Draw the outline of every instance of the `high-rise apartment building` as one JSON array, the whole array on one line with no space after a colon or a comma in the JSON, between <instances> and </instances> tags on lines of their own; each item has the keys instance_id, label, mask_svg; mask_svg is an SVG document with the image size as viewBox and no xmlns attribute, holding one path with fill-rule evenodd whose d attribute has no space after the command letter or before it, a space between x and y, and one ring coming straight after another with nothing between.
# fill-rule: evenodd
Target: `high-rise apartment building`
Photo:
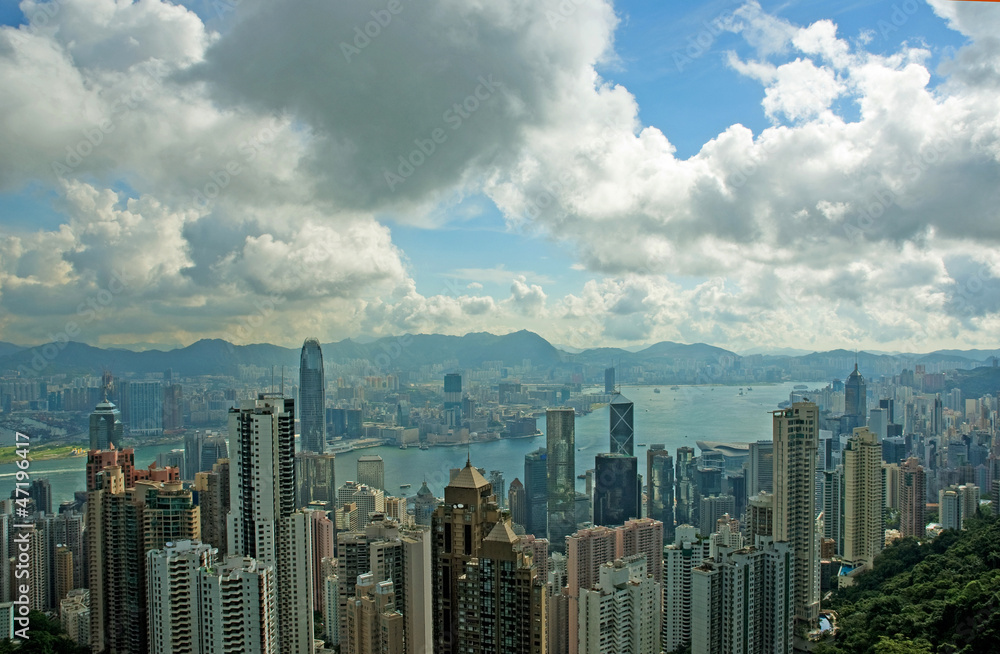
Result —
<instances>
[{"instance_id":1,"label":"high-rise apartment building","mask_svg":"<svg viewBox=\"0 0 1000 654\"><path fill-rule=\"evenodd\" d=\"M791 543L795 558L794 570L795 578L794 606L796 619L813 626L818 620L820 596L818 540L816 530L815 484L818 441L818 406L811 402L795 402L791 407L773 412L774 472L774 541Z\"/></svg>"},{"instance_id":2,"label":"high-rise apartment building","mask_svg":"<svg viewBox=\"0 0 1000 654\"><path fill-rule=\"evenodd\" d=\"M547 642L546 631L546 602L543 579L539 578L531 555L519 547L519 538L512 530L509 519L500 519L479 546L478 556L469 560L457 582L459 616L457 638L459 652L474 654L492 654L496 652L520 652L526 654L545 654Z\"/></svg>"},{"instance_id":3,"label":"high-rise apartment building","mask_svg":"<svg viewBox=\"0 0 1000 654\"><path fill-rule=\"evenodd\" d=\"M199 570L198 580L201 598L202 616L201 628L203 652L207 654L277 654L290 651L279 647L277 586L273 567L263 565L253 557L228 557L224 563Z\"/></svg>"},{"instance_id":4,"label":"high-rise apartment building","mask_svg":"<svg viewBox=\"0 0 1000 654\"><path fill-rule=\"evenodd\" d=\"M884 548L884 493L882 475L881 447L876 434L865 427L855 428L843 451L843 526L842 557L856 566L872 567L875 558Z\"/></svg>"},{"instance_id":5,"label":"high-rise apartment building","mask_svg":"<svg viewBox=\"0 0 1000 654\"><path fill-rule=\"evenodd\" d=\"M663 444L650 444L647 454L646 478L647 488L647 502L646 513L648 517L660 521L663 525L664 541L669 543L674 541L674 474L673 459Z\"/></svg>"},{"instance_id":6,"label":"high-rise apartment building","mask_svg":"<svg viewBox=\"0 0 1000 654\"><path fill-rule=\"evenodd\" d=\"M571 408L557 408L546 410L546 436L548 515L548 537L552 551L563 552L565 548L565 538L574 532L576 527L575 510L576 495L575 486L575 410Z\"/></svg>"},{"instance_id":7,"label":"high-rise apartment building","mask_svg":"<svg viewBox=\"0 0 1000 654\"><path fill-rule=\"evenodd\" d=\"M215 463L210 472L198 472L195 476L194 490L198 492L201 526L201 540L218 550L217 556L221 561L228 554L228 517L230 509L230 465L228 459L221 459Z\"/></svg>"},{"instance_id":8,"label":"high-rise apartment building","mask_svg":"<svg viewBox=\"0 0 1000 654\"><path fill-rule=\"evenodd\" d=\"M792 653L794 618L792 607L787 599L793 592L794 558L789 544L762 539L756 547L736 548L722 547L714 559L705 560L693 569L691 579L692 604L697 607L692 616L691 651L701 654L727 654L735 652L750 654L788 654Z\"/></svg>"},{"instance_id":9,"label":"high-rise apartment building","mask_svg":"<svg viewBox=\"0 0 1000 654\"><path fill-rule=\"evenodd\" d=\"M372 573L366 573L357 577L354 595L350 597L346 607L346 633L342 634L348 645L346 651L350 654L404 654L403 617L397 606L397 600L392 580L376 582Z\"/></svg>"},{"instance_id":10,"label":"high-rise apartment building","mask_svg":"<svg viewBox=\"0 0 1000 654\"><path fill-rule=\"evenodd\" d=\"M300 451L322 454L325 450L326 442L325 377L323 358L320 344L317 338L306 338L300 351L299 387Z\"/></svg>"},{"instance_id":11,"label":"high-rise apartment building","mask_svg":"<svg viewBox=\"0 0 1000 654\"><path fill-rule=\"evenodd\" d=\"M296 511L296 492L293 400L269 394L261 394L257 400L245 400L229 411L230 471L230 511L228 525L228 551L231 555L254 558L262 567L273 567L276 588L279 646L283 654L306 654L312 652L313 618L310 564L311 542L308 515Z\"/></svg>"},{"instance_id":12,"label":"high-rise apartment building","mask_svg":"<svg viewBox=\"0 0 1000 654\"><path fill-rule=\"evenodd\" d=\"M609 407L610 419L610 453L634 456L634 404L619 392L612 397Z\"/></svg>"},{"instance_id":13,"label":"high-rise apartment building","mask_svg":"<svg viewBox=\"0 0 1000 654\"><path fill-rule=\"evenodd\" d=\"M304 507L314 502L322 502L326 507L326 511L334 511L337 506L337 488L335 480L335 454L319 454L311 452L298 452L295 457L296 469L296 481L298 486L297 507Z\"/></svg>"},{"instance_id":14,"label":"high-rise apartment building","mask_svg":"<svg viewBox=\"0 0 1000 654\"><path fill-rule=\"evenodd\" d=\"M482 555L482 544L502 517L493 495L489 482L468 463L446 486L444 501L435 511L432 520L432 562L434 651L439 654L457 654L461 651L459 637L460 624L464 617L459 585L469 563Z\"/></svg>"},{"instance_id":15,"label":"high-rise apartment building","mask_svg":"<svg viewBox=\"0 0 1000 654\"><path fill-rule=\"evenodd\" d=\"M663 595L661 640L660 645L662 651L671 652L690 642L692 635L692 612L701 608L692 604L692 570L710 556L710 541L707 535L701 538L697 537L695 527L688 525L678 525L674 543L666 546L663 551Z\"/></svg>"},{"instance_id":16,"label":"high-rise apartment building","mask_svg":"<svg viewBox=\"0 0 1000 654\"><path fill-rule=\"evenodd\" d=\"M902 463L900 478L900 530L903 536L911 536L922 539L925 535L926 519L926 477L925 472L918 459L911 457Z\"/></svg>"},{"instance_id":17,"label":"high-rise apartment building","mask_svg":"<svg viewBox=\"0 0 1000 654\"><path fill-rule=\"evenodd\" d=\"M636 555L600 565L597 585L580 591L578 621L579 652L583 654L642 654L659 651L660 599L661 583L647 571L645 555Z\"/></svg>"},{"instance_id":18,"label":"high-rise apartment building","mask_svg":"<svg viewBox=\"0 0 1000 654\"><path fill-rule=\"evenodd\" d=\"M980 492L978 486L971 484L964 484L960 485L952 485L939 490L939 520L944 529L962 530L966 519L974 517L978 508Z\"/></svg>"},{"instance_id":19,"label":"high-rise apartment building","mask_svg":"<svg viewBox=\"0 0 1000 654\"><path fill-rule=\"evenodd\" d=\"M146 564L147 594L149 625L149 654L172 654L176 652L202 652L201 599L198 586L199 569L212 567L217 553L210 545L190 540L165 543L162 549L155 549L147 552Z\"/></svg>"}]
</instances>

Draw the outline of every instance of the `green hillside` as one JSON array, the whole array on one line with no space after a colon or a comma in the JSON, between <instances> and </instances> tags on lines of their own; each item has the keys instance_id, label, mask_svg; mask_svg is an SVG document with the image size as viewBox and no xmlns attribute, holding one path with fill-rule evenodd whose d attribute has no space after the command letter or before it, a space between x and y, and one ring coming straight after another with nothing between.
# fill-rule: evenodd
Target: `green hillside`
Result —
<instances>
[{"instance_id":1,"label":"green hillside","mask_svg":"<svg viewBox=\"0 0 1000 654\"><path fill-rule=\"evenodd\" d=\"M823 606L838 611L840 632L833 644L822 644L814 650L818 654L979 654L1000 651L1000 520L991 517L968 520L964 532L946 531L936 539L920 544L910 537L887 549L876 560L874 569L859 578L855 586L836 592L831 601Z\"/></svg>"}]
</instances>

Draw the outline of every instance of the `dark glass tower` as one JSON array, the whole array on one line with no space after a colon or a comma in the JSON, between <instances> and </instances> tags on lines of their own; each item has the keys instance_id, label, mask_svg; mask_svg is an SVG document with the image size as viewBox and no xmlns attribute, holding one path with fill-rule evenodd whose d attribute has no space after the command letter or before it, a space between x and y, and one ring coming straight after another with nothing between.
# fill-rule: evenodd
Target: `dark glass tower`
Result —
<instances>
[{"instance_id":1,"label":"dark glass tower","mask_svg":"<svg viewBox=\"0 0 1000 654\"><path fill-rule=\"evenodd\" d=\"M326 439L325 390L325 380L322 353L318 338L307 338L303 344L300 357L299 409L300 419L300 451L306 452L323 453L325 449Z\"/></svg>"},{"instance_id":2,"label":"dark glass tower","mask_svg":"<svg viewBox=\"0 0 1000 654\"><path fill-rule=\"evenodd\" d=\"M90 417L89 433L91 450L108 450L113 446L120 449L124 428L121 413L105 396L104 400L98 404Z\"/></svg>"},{"instance_id":3,"label":"dark glass tower","mask_svg":"<svg viewBox=\"0 0 1000 654\"><path fill-rule=\"evenodd\" d=\"M663 444L651 444L647 454L647 516L663 523L664 533L664 542L669 544L674 542L675 529L674 520L674 476L673 459Z\"/></svg>"},{"instance_id":4,"label":"dark glass tower","mask_svg":"<svg viewBox=\"0 0 1000 654\"><path fill-rule=\"evenodd\" d=\"M595 525L613 527L624 525L627 520L640 517L640 493L637 469L637 459L632 456L612 453L595 455L595 477L593 508Z\"/></svg>"},{"instance_id":5,"label":"dark glass tower","mask_svg":"<svg viewBox=\"0 0 1000 654\"><path fill-rule=\"evenodd\" d=\"M548 535L551 551L565 552L565 537L570 535L576 530L575 507L576 499L575 482L575 412L572 408L547 409L546 416L547 471L548 499Z\"/></svg>"},{"instance_id":6,"label":"dark glass tower","mask_svg":"<svg viewBox=\"0 0 1000 654\"><path fill-rule=\"evenodd\" d=\"M845 415L853 419L850 428L864 426L867 424L867 408L866 385L864 377L859 373L857 363L854 370L849 376L845 384Z\"/></svg>"},{"instance_id":7,"label":"dark glass tower","mask_svg":"<svg viewBox=\"0 0 1000 654\"><path fill-rule=\"evenodd\" d=\"M545 537L547 533L547 514L548 496L547 473L547 454L545 448L541 448L525 455L524 472L524 489L526 497L525 510L525 531L540 538Z\"/></svg>"},{"instance_id":8,"label":"dark glass tower","mask_svg":"<svg viewBox=\"0 0 1000 654\"><path fill-rule=\"evenodd\" d=\"M610 453L615 454L622 454L628 456L634 456L634 426L633 419L634 407L632 402L620 394L615 394L610 403Z\"/></svg>"},{"instance_id":9,"label":"dark glass tower","mask_svg":"<svg viewBox=\"0 0 1000 654\"><path fill-rule=\"evenodd\" d=\"M697 507L695 503L695 490L694 477L695 460L693 448L685 446L677 448L675 481L676 487L676 521L677 525L687 524L692 526L697 518Z\"/></svg>"}]
</instances>

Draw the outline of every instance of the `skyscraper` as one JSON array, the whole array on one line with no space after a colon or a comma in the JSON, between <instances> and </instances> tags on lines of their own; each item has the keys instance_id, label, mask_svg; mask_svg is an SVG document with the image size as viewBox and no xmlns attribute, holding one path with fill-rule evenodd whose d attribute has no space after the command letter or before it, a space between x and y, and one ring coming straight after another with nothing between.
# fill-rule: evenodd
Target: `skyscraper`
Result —
<instances>
[{"instance_id":1,"label":"skyscraper","mask_svg":"<svg viewBox=\"0 0 1000 654\"><path fill-rule=\"evenodd\" d=\"M673 459L663 444L651 444L647 452L646 482L647 486L647 516L663 523L664 535L664 541L671 544L674 539L675 528L674 521L674 474Z\"/></svg>"},{"instance_id":2,"label":"skyscraper","mask_svg":"<svg viewBox=\"0 0 1000 654\"><path fill-rule=\"evenodd\" d=\"M624 524L626 520L640 517L641 495L638 482L636 457L623 454L596 454L595 461L595 481L593 497L594 524L613 527Z\"/></svg>"},{"instance_id":3,"label":"skyscraper","mask_svg":"<svg viewBox=\"0 0 1000 654\"><path fill-rule=\"evenodd\" d=\"M904 462L901 468L900 495L900 529L903 535L921 538L925 537L926 519L926 477L925 472L918 459L911 457ZM995 506L995 510L999 507Z\"/></svg>"},{"instance_id":4,"label":"skyscraper","mask_svg":"<svg viewBox=\"0 0 1000 654\"><path fill-rule=\"evenodd\" d=\"M302 345L300 356L299 381L300 445L300 450L304 452L324 453L326 443L325 376L323 358L319 341L315 338L307 338Z\"/></svg>"},{"instance_id":5,"label":"skyscraper","mask_svg":"<svg viewBox=\"0 0 1000 654\"><path fill-rule=\"evenodd\" d=\"M634 404L619 393L613 396L610 405L610 454L623 454L627 456L634 456Z\"/></svg>"},{"instance_id":6,"label":"skyscraper","mask_svg":"<svg viewBox=\"0 0 1000 654\"><path fill-rule=\"evenodd\" d=\"M856 362L854 369L845 383L845 415L848 419L850 428L865 426L868 415L867 404L867 395L865 379L860 373Z\"/></svg>"},{"instance_id":7,"label":"skyscraper","mask_svg":"<svg viewBox=\"0 0 1000 654\"><path fill-rule=\"evenodd\" d=\"M546 416L546 438L548 505L548 537L552 551L565 552L565 537L573 533L576 527L575 510L575 411L571 408L547 409Z\"/></svg>"},{"instance_id":8,"label":"skyscraper","mask_svg":"<svg viewBox=\"0 0 1000 654\"><path fill-rule=\"evenodd\" d=\"M357 479L358 483L367 485L373 488L385 491L384 461L380 455L361 455L357 461Z\"/></svg>"},{"instance_id":9,"label":"skyscraper","mask_svg":"<svg viewBox=\"0 0 1000 654\"><path fill-rule=\"evenodd\" d=\"M746 491L748 497L752 497L761 492L773 492L773 440L762 440L749 444L749 454L746 465Z\"/></svg>"},{"instance_id":10,"label":"skyscraper","mask_svg":"<svg viewBox=\"0 0 1000 654\"><path fill-rule=\"evenodd\" d=\"M297 507L304 507L316 501L324 502L327 511L334 511L337 505L335 473L335 454L319 454L311 452L298 452L296 456L296 481L298 485L298 492Z\"/></svg>"},{"instance_id":11,"label":"skyscraper","mask_svg":"<svg viewBox=\"0 0 1000 654\"><path fill-rule=\"evenodd\" d=\"M544 538L548 532L547 526L548 514L548 475L547 452L545 448L541 448L525 455L524 472L524 486L526 498L525 532Z\"/></svg>"},{"instance_id":12,"label":"skyscraper","mask_svg":"<svg viewBox=\"0 0 1000 654\"><path fill-rule=\"evenodd\" d=\"M175 652L202 652L201 598L197 582L199 569L211 567L217 554L211 546L197 541L183 540L166 543L163 548L148 551L146 563L147 594L149 623L149 654L171 654Z\"/></svg>"},{"instance_id":13,"label":"skyscraper","mask_svg":"<svg viewBox=\"0 0 1000 654\"><path fill-rule=\"evenodd\" d=\"M697 508L695 504L695 490L694 477L695 465L694 448L684 446L677 449L675 482L676 486L676 522L678 526L684 524L692 525L697 517Z\"/></svg>"},{"instance_id":14,"label":"skyscraper","mask_svg":"<svg viewBox=\"0 0 1000 654\"><path fill-rule=\"evenodd\" d=\"M201 526L201 541L216 548L218 558L223 561L228 551L228 516L230 509L230 465L228 459L221 459L215 463L211 471L195 473L194 490L198 492Z\"/></svg>"},{"instance_id":15,"label":"skyscraper","mask_svg":"<svg viewBox=\"0 0 1000 654\"><path fill-rule=\"evenodd\" d=\"M604 386L606 394L613 394L615 391L615 367L610 367L605 369L604 374Z\"/></svg>"},{"instance_id":16,"label":"skyscraper","mask_svg":"<svg viewBox=\"0 0 1000 654\"><path fill-rule=\"evenodd\" d=\"M290 399L262 393L257 400L245 400L229 412L229 429L232 454L230 468L230 511L228 525L228 551L233 555L254 558L262 566L274 566L277 597L279 645L282 652L305 654L312 651L313 623L311 580L309 569L311 539L307 514L296 511L296 489L294 435L294 402Z\"/></svg>"},{"instance_id":17,"label":"skyscraper","mask_svg":"<svg viewBox=\"0 0 1000 654\"><path fill-rule=\"evenodd\" d=\"M264 566L251 557L228 557L224 563L209 569L200 568L198 582L200 590L202 613L202 651L217 654L276 654L289 650L279 649L277 609L277 584L272 566Z\"/></svg>"},{"instance_id":18,"label":"skyscraper","mask_svg":"<svg viewBox=\"0 0 1000 654\"><path fill-rule=\"evenodd\" d=\"M460 588L468 564L482 555L482 543L502 518L488 481L468 463L446 486L444 502L436 509L432 518L432 562L434 651L439 654L459 654L460 650L460 623L465 617L465 609L460 602L465 591Z\"/></svg>"},{"instance_id":19,"label":"skyscraper","mask_svg":"<svg viewBox=\"0 0 1000 654\"><path fill-rule=\"evenodd\" d=\"M796 619L813 626L817 622L819 610L819 553L816 525L815 487L818 440L818 408L813 402L796 402L791 407L773 412L774 470L774 541L791 543L795 558L794 610Z\"/></svg>"},{"instance_id":20,"label":"skyscraper","mask_svg":"<svg viewBox=\"0 0 1000 654\"><path fill-rule=\"evenodd\" d=\"M124 430L121 413L115 405L108 400L106 396L96 407L94 411L90 416L89 436L91 450L108 450L121 447Z\"/></svg>"},{"instance_id":21,"label":"skyscraper","mask_svg":"<svg viewBox=\"0 0 1000 654\"><path fill-rule=\"evenodd\" d=\"M579 653L584 654L642 654L659 651L660 597L661 582L647 572L645 555L636 555L600 565L597 585L580 591L578 614Z\"/></svg>"},{"instance_id":22,"label":"skyscraper","mask_svg":"<svg viewBox=\"0 0 1000 654\"><path fill-rule=\"evenodd\" d=\"M881 446L876 435L866 427L854 428L853 434L845 446L843 454L843 519L844 528L842 548L843 558L857 566L872 567L876 555L881 552L884 546L883 492Z\"/></svg>"},{"instance_id":23,"label":"skyscraper","mask_svg":"<svg viewBox=\"0 0 1000 654\"><path fill-rule=\"evenodd\" d=\"M460 373L447 373L444 379L444 410L449 426L453 426L460 425L462 420L462 378Z\"/></svg>"},{"instance_id":24,"label":"skyscraper","mask_svg":"<svg viewBox=\"0 0 1000 654\"><path fill-rule=\"evenodd\" d=\"M527 505L524 485L516 477L510 484L508 492L508 505L511 513L512 523L525 527L527 516Z\"/></svg>"},{"instance_id":25,"label":"skyscraper","mask_svg":"<svg viewBox=\"0 0 1000 654\"><path fill-rule=\"evenodd\" d=\"M163 430L163 386L159 381L155 380L128 381L124 388L127 398L126 404L127 408L126 425L131 437L156 436L161 435Z\"/></svg>"}]
</instances>

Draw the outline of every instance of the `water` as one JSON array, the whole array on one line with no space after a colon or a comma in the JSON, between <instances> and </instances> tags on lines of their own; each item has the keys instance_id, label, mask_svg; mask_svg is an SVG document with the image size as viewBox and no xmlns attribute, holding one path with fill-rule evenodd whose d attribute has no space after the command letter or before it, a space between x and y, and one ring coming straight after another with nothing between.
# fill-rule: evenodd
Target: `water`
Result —
<instances>
[{"instance_id":1,"label":"water","mask_svg":"<svg viewBox=\"0 0 1000 654\"><path fill-rule=\"evenodd\" d=\"M696 447L696 440L747 442L772 438L770 411L787 399L796 382L757 386L740 396L737 386L681 386L676 392L663 385L657 394L652 386L624 386L621 392L634 403L635 450L641 472L645 470L645 448L638 444L664 443L671 452L682 446ZM405 450L392 446L363 449L337 455L336 470L337 484L356 479L356 462L360 455L379 454L385 461L386 490L391 494L414 495L425 479L433 493L440 497L448 482L450 469L463 467L468 454L474 466L503 472L507 486L516 477L523 481L524 454L545 446L545 420L543 416L537 423L542 435L532 438L504 440L458 447L433 447L424 451L412 446ZM62 501L73 499L73 491L85 489L85 457L31 462L31 478L48 478L52 489L54 508ZM609 449L609 409L604 407L575 420L577 475L594 466L594 456ZM136 466L146 468L159 454L182 446L174 444L136 448ZM14 486L15 464L0 465L0 492L5 498ZM411 484L409 489L399 489L399 484ZM578 481L578 490L584 490L584 481Z\"/></svg>"}]
</instances>

